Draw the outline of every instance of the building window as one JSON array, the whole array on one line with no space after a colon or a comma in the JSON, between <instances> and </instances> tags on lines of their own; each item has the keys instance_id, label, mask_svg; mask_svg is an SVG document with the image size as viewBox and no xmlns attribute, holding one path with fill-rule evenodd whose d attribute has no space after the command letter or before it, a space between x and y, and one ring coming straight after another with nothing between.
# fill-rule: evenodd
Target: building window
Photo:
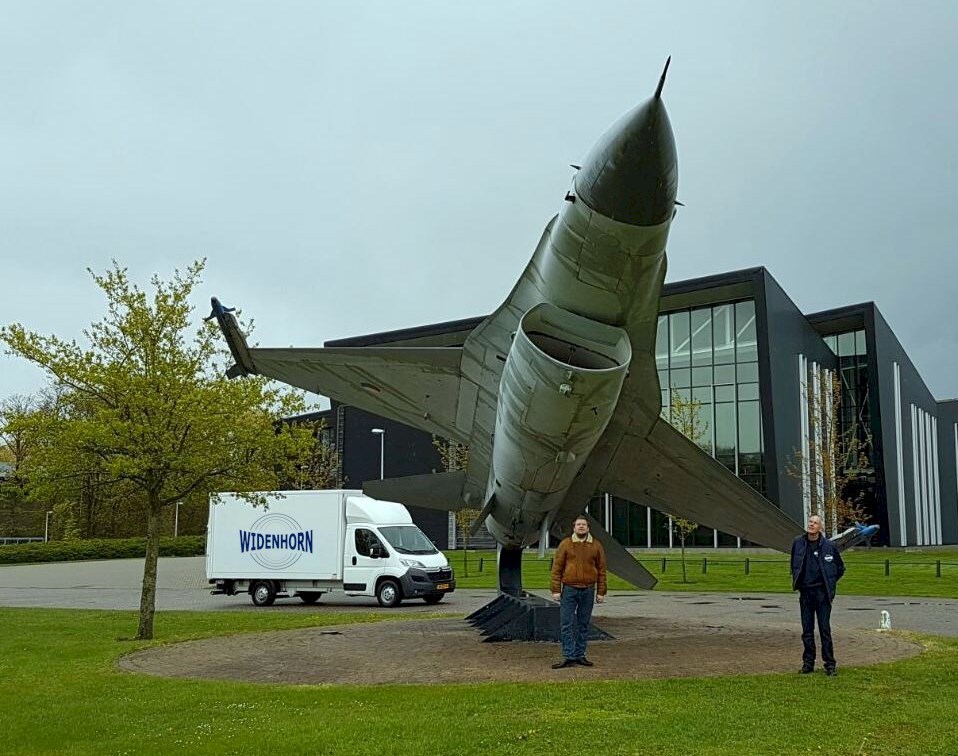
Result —
<instances>
[{"instance_id":1,"label":"building window","mask_svg":"<svg viewBox=\"0 0 958 756\"><path fill-rule=\"evenodd\" d=\"M762 494L767 491L761 414L756 317L754 300L747 300L683 310L661 315L657 320L655 357L661 391L663 419L669 420L673 393L686 401L691 400L698 404L699 426L708 429L698 443L704 450ZM613 499L611 529L614 536L626 546L669 546L669 519L667 515L621 499ZM711 546L716 542L723 546L736 546L737 540L732 536L701 527L688 542L693 545Z\"/></svg>"}]
</instances>

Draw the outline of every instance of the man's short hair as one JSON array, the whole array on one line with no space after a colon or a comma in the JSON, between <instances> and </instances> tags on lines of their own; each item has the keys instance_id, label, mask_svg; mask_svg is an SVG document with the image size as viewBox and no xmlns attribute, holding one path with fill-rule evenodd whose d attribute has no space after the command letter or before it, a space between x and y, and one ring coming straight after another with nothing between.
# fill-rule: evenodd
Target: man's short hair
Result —
<instances>
[{"instance_id":1,"label":"man's short hair","mask_svg":"<svg viewBox=\"0 0 958 756\"><path fill-rule=\"evenodd\" d=\"M581 520L587 523L588 525L588 518L585 514L581 514L574 518L573 524L578 521Z\"/></svg>"}]
</instances>

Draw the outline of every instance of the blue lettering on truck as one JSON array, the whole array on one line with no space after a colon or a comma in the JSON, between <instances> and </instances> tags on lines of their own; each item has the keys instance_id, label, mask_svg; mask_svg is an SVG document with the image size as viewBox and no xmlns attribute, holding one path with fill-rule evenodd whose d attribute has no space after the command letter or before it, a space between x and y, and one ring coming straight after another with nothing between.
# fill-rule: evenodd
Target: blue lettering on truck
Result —
<instances>
[{"instance_id":1,"label":"blue lettering on truck","mask_svg":"<svg viewBox=\"0 0 958 756\"><path fill-rule=\"evenodd\" d=\"M259 533L252 531L239 530L241 553L263 549L287 549L311 553L313 552L313 531L307 531L291 533Z\"/></svg>"},{"instance_id":2,"label":"blue lettering on truck","mask_svg":"<svg viewBox=\"0 0 958 756\"><path fill-rule=\"evenodd\" d=\"M289 568L299 560L303 554L312 554L314 550L314 533L312 529L303 528L294 518L280 512L268 512L258 519L247 529L238 530L240 553L249 555L259 566L269 570L281 570Z\"/></svg>"}]
</instances>

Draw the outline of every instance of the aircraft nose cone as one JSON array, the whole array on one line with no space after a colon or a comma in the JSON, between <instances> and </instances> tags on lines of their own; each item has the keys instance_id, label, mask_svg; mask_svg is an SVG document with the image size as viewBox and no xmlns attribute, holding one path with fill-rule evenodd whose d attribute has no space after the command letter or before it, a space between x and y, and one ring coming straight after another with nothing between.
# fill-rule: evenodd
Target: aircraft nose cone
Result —
<instances>
[{"instance_id":1,"label":"aircraft nose cone","mask_svg":"<svg viewBox=\"0 0 958 756\"><path fill-rule=\"evenodd\" d=\"M593 210L617 221L633 225L648 226L661 224L672 217L677 191L677 161L673 134L665 105L659 97L655 97L630 110L602 136L588 154L583 165L575 177L575 194Z\"/></svg>"}]
</instances>

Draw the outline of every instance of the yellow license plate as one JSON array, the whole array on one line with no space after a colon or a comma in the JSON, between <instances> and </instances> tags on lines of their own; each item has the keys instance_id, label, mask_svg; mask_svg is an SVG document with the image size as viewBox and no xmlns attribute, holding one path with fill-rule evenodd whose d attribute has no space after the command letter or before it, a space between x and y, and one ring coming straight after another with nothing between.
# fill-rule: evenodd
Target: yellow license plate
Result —
<instances>
[{"instance_id":1,"label":"yellow license plate","mask_svg":"<svg viewBox=\"0 0 958 756\"><path fill-rule=\"evenodd\" d=\"M448 590L450 586L449 585L448 583L440 583L435 586L436 590Z\"/></svg>"}]
</instances>

